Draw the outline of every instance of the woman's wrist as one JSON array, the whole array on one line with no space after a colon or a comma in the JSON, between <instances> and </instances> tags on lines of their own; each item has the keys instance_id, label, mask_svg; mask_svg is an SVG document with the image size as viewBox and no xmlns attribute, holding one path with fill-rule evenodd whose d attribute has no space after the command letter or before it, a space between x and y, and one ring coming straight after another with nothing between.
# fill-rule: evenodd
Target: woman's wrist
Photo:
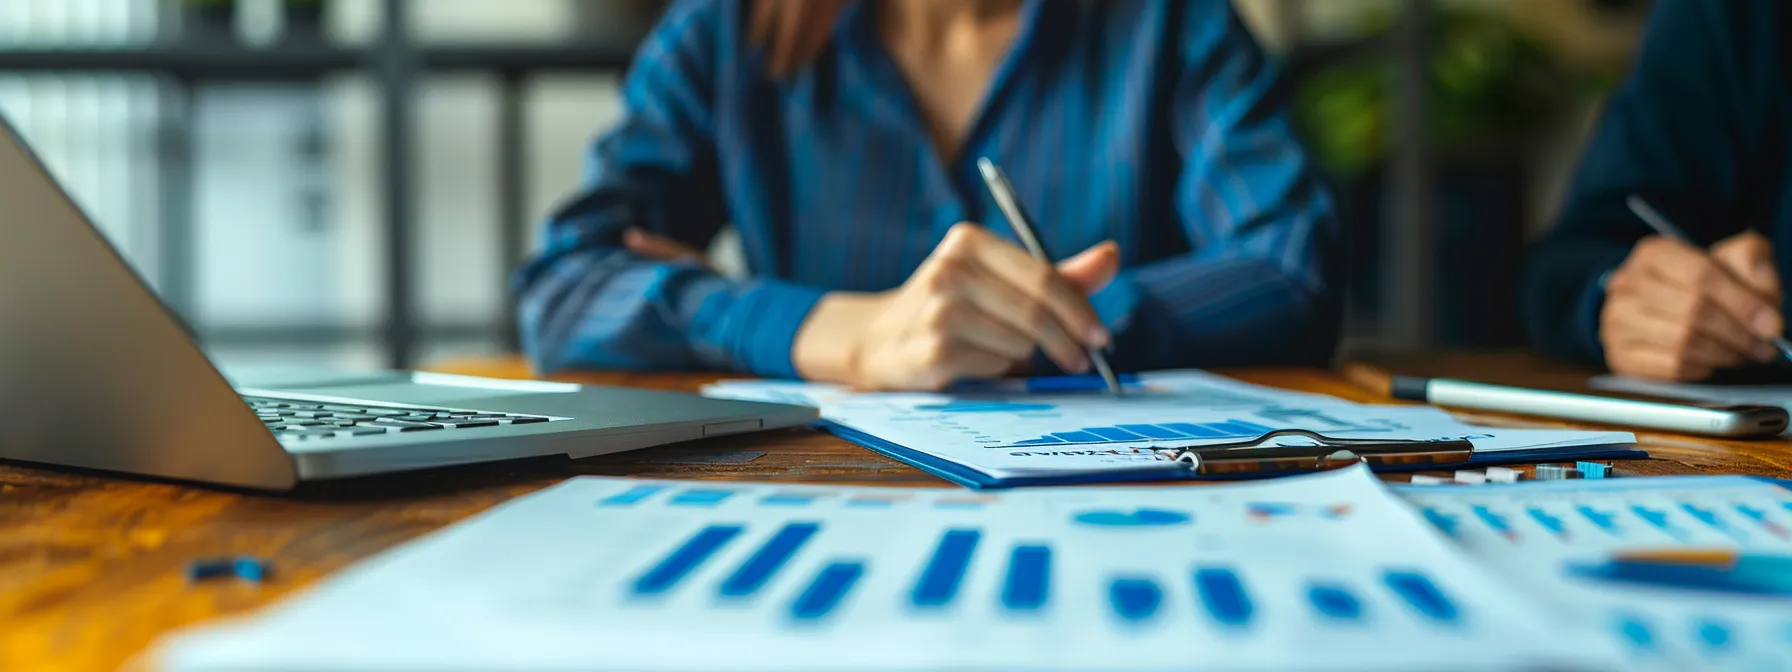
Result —
<instances>
[{"instance_id":1,"label":"woman's wrist","mask_svg":"<svg viewBox=\"0 0 1792 672\"><path fill-rule=\"evenodd\" d=\"M836 291L824 295L811 311L797 332L792 345L791 361L799 376L811 382L850 383L856 378L863 328L876 314L881 294Z\"/></svg>"}]
</instances>

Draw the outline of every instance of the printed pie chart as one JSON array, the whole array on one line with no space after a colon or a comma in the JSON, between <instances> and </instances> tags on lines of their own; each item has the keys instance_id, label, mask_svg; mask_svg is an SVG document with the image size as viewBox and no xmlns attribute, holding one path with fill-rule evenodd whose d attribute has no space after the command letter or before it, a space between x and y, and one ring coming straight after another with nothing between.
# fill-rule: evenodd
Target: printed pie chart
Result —
<instances>
[{"instance_id":1,"label":"printed pie chart","mask_svg":"<svg viewBox=\"0 0 1792 672\"><path fill-rule=\"evenodd\" d=\"M1078 513L1073 518L1077 523L1096 527L1135 528L1163 527L1189 524L1193 519L1190 513L1163 509L1142 508L1131 510L1091 510Z\"/></svg>"}]
</instances>

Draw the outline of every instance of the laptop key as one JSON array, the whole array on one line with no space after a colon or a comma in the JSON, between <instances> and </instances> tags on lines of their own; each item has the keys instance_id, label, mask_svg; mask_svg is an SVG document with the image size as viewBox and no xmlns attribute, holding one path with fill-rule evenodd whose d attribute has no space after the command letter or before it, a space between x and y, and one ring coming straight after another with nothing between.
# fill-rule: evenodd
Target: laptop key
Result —
<instances>
[{"instance_id":1,"label":"laptop key","mask_svg":"<svg viewBox=\"0 0 1792 672\"><path fill-rule=\"evenodd\" d=\"M544 417L520 416L512 416L506 420L510 424L529 424L549 421Z\"/></svg>"},{"instance_id":2,"label":"laptop key","mask_svg":"<svg viewBox=\"0 0 1792 672\"><path fill-rule=\"evenodd\" d=\"M494 426L498 425L498 421L490 419L447 419L443 420L433 420L432 423L443 427L454 428L465 428Z\"/></svg>"},{"instance_id":3,"label":"laptop key","mask_svg":"<svg viewBox=\"0 0 1792 672\"><path fill-rule=\"evenodd\" d=\"M427 423L410 422L391 420L378 420L361 425L367 427L384 428L388 430L401 431L418 431L440 429L439 425Z\"/></svg>"},{"instance_id":4,"label":"laptop key","mask_svg":"<svg viewBox=\"0 0 1792 672\"><path fill-rule=\"evenodd\" d=\"M302 429L283 431L278 434L278 438L285 439L313 439L325 437L335 437L340 430L334 427L316 428L307 427Z\"/></svg>"},{"instance_id":5,"label":"laptop key","mask_svg":"<svg viewBox=\"0 0 1792 672\"><path fill-rule=\"evenodd\" d=\"M390 417L410 415L414 413L413 411L397 409L370 408L362 411L363 414L376 417Z\"/></svg>"},{"instance_id":6,"label":"laptop key","mask_svg":"<svg viewBox=\"0 0 1792 672\"><path fill-rule=\"evenodd\" d=\"M385 434L389 431L385 428L367 427L351 427L337 430L337 436L360 436Z\"/></svg>"}]
</instances>

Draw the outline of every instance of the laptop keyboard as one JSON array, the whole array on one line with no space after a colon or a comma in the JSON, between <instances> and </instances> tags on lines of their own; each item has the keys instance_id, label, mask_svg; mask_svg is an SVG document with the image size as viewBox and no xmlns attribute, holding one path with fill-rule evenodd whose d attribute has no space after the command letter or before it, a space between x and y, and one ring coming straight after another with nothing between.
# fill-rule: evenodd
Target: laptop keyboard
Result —
<instances>
[{"instance_id":1,"label":"laptop keyboard","mask_svg":"<svg viewBox=\"0 0 1792 672\"><path fill-rule=\"evenodd\" d=\"M363 406L260 397L243 398L280 441L303 441L424 431L445 430L547 422L553 419L548 417L505 413L453 410L419 407Z\"/></svg>"}]
</instances>

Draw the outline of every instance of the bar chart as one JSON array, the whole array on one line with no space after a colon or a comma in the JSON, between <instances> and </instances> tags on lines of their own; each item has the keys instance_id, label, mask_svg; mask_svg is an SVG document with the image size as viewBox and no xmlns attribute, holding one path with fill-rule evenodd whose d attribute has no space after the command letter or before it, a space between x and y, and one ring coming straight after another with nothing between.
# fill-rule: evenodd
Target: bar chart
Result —
<instances>
[{"instance_id":1,"label":"bar chart","mask_svg":"<svg viewBox=\"0 0 1792 672\"><path fill-rule=\"evenodd\" d=\"M1259 437L1272 431L1270 427L1242 420L1233 419L1222 422L1202 423L1169 422L1157 424L1126 424L1107 427L1088 427L1049 433L1037 438L1018 441L1014 445L1040 445L1070 443L1142 442L1153 440L1201 439L1247 439Z\"/></svg>"},{"instance_id":2,"label":"bar chart","mask_svg":"<svg viewBox=\"0 0 1792 672\"><path fill-rule=\"evenodd\" d=\"M1597 539L1603 543L1676 544L1700 543L1748 545L1792 542L1792 515L1775 514L1771 507L1741 503L1703 503L1680 501L1658 503L1566 504L1534 504L1505 508L1495 504L1476 504L1458 508L1432 505L1420 508L1421 515L1443 534L1461 537L1465 520L1474 522L1474 531L1488 533L1511 544L1522 545L1528 536L1550 538L1566 544L1583 537ZM1278 511L1254 509L1250 515L1264 517L1287 515Z\"/></svg>"},{"instance_id":3,"label":"bar chart","mask_svg":"<svg viewBox=\"0 0 1792 672\"><path fill-rule=\"evenodd\" d=\"M1616 645L1630 657L1626 670L1785 669L1792 665L1792 538L1792 493L1781 483L1736 477L1666 479L1635 478L1531 484L1401 489L1433 527L1456 538L1484 561L1555 600L1554 608L1566 623L1593 623L1586 635Z\"/></svg>"},{"instance_id":4,"label":"bar chart","mask_svg":"<svg viewBox=\"0 0 1792 672\"><path fill-rule=\"evenodd\" d=\"M962 587L979 562L999 564L1000 577L992 602L1008 617L1023 618L1055 610L1054 587L1078 580L1105 587L1107 617L1124 624L1145 624L1159 616L1159 609L1169 595L1182 591L1198 606L1203 620L1218 629L1252 629L1260 619L1257 595L1246 570L1230 564L1191 563L1180 586L1174 576L1143 572L1099 573L1084 577L1062 576L1053 542L1042 540L1021 540L999 548L988 547L984 530L956 526L941 531L919 569L895 568L912 574L900 578L903 592L876 597L902 603L904 609L918 614L949 610L977 597L966 595ZM791 521L778 526L733 567L723 568L721 581L713 586L685 585L707 563L715 560L730 544L745 543L753 536L739 525L705 525L668 550L628 584L629 600L639 605L678 590L713 590L717 598L727 600L755 599L778 574L792 570L801 551L826 530L819 522ZM1298 579L1272 590L1299 592L1312 618L1326 622L1362 622L1369 618L1368 600L1382 599L1424 622L1455 624L1462 614L1454 599L1423 570L1390 566L1379 572L1372 585L1353 585L1341 579ZM805 565L818 568L798 582L803 587L784 609L793 620L818 621L831 618L863 578L880 570L863 553L850 557L826 557Z\"/></svg>"},{"instance_id":5,"label":"bar chart","mask_svg":"<svg viewBox=\"0 0 1792 672\"><path fill-rule=\"evenodd\" d=\"M217 669L341 669L337 655L373 650L401 652L404 669L513 669L517 651L537 656L529 669L732 670L814 672L927 669L1145 670L1453 669L1467 651L1491 669L1595 669L1607 653L1551 636L1546 615L1421 522L1364 468L1263 481L1198 487L1132 486L1037 488L1002 491L580 477L499 506L351 578L301 597L227 651L269 663ZM1725 623L1706 634L1732 648L1760 634ZM1643 628L1652 635L1672 626L1647 613ZM1460 525L1478 531L1482 523L1464 511ZM1502 513L1514 527L1532 519Z\"/></svg>"}]
</instances>

